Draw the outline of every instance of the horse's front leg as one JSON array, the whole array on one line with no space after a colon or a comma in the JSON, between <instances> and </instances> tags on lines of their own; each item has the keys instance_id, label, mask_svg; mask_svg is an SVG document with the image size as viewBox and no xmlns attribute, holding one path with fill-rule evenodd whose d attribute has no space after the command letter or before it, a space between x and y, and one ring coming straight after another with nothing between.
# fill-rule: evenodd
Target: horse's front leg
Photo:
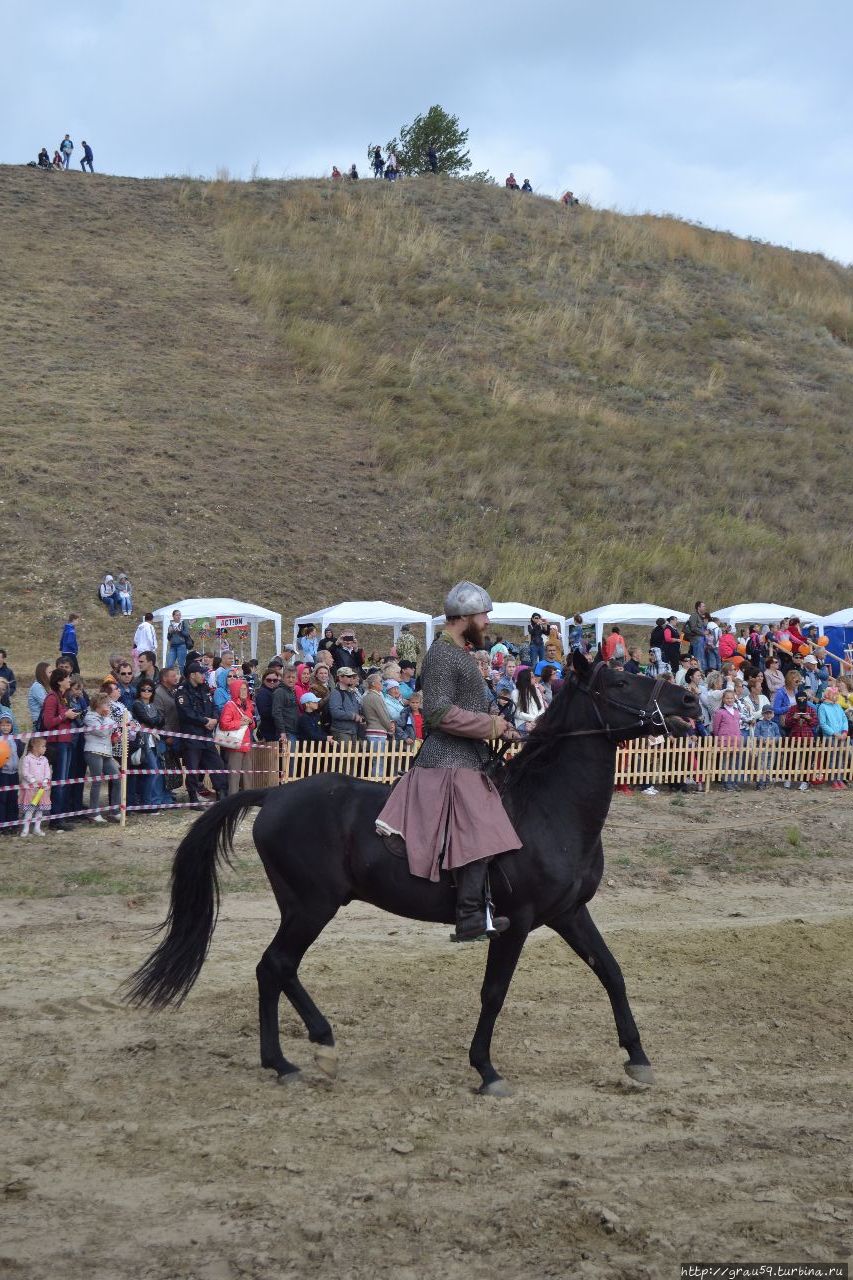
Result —
<instances>
[{"instance_id":1,"label":"horse's front leg","mask_svg":"<svg viewBox=\"0 0 853 1280\"><path fill-rule=\"evenodd\" d=\"M495 1023L500 1012L529 932L527 921L521 925L515 917L510 929L490 942L484 979L481 991L481 1011L469 1053L470 1064L480 1073L482 1081L478 1091L482 1095L498 1097L511 1096L511 1088L495 1069L491 1061L491 1043Z\"/></svg>"},{"instance_id":2,"label":"horse's front leg","mask_svg":"<svg viewBox=\"0 0 853 1280\"><path fill-rule=\"evenodd\" d=\"M630 1057L623 1067L627 1074L639 1083L651 1084L654 1078L651 1065L642 1047L639 1033L628 1002L624 980L620 967L604 941L592 919L587 907L585 905L572 909L549 924L594 972L606 990L612 1007L620 1044Z\"/></svg>"}]
</instances>

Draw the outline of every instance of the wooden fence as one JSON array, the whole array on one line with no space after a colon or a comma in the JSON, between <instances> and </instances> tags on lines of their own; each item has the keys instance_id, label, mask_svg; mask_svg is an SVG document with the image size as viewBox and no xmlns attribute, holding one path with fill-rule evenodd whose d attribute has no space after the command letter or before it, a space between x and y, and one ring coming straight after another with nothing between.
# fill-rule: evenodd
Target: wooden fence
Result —
<instances>
[{"instance_id":1,"label":"wooden fence","mask_svg":"<svg viewBox=\"0 0 853 1280\"><path fill-rule=\"evenodd\" d=\"M709 791L712 784L743 783L853 782L853 751L847 739L787 740L747 740L739 744L711 738L670 739L663 741L635 740L618 750L615 785L637 787L688 782ZM380 751L371 748L367 743L330 741L322 743L290 744L259 744L253 747L245 784L251 788L279 785L324 772L337 772L355 777L389 783L409 769L420 743L385 743Z\"/></svg>"}]
</instances>

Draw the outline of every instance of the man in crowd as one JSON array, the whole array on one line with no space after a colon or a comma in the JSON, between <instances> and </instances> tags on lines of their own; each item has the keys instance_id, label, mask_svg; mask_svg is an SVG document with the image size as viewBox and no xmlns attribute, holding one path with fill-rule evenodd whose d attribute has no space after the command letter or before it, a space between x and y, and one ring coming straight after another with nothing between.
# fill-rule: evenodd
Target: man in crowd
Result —
<instances>
[{"instance_id":1,"label":"man in crowd","mask_svg":"<svg viewBox=\"0 0 853 1280\"><path fill-rule=\"evenodd\" d=\"M684 635L690 646L691 653L696 660L701 670L705 672L707 668L706 655L706 633L707 611L705 603L701 601L696 601L693 612L689 616L685 626Z\"/></svg>"},{"instance_id":2,"label":"man in crowd","mask_svg":"<svg viewBox=\"0 0 853 1280\"><path fill-rule=\"evenodd\" d=\"M139 654L143 651L152 651L156 654L157 646L157 638L154 625L154 613L148 612L136 628L133 639L133 645Z\"/></svg>"},{"instance_id":3,"label":"man in crowd","mask_svg":"<svg viewBox=\"0 0 853 1280\"><path fill-rule=\"evenodd\" d=\"M195 735L192 739L182 739L182 753L187 772L186 784L191 803L197 808L203 806L199 798L200 780L208 770L218 799L226 797L227 785L222 771L223 762L213 743L213 733L218 722L211 693L207 684L204 667L198 661L187 663L184 682L176 694L176 703L181 732Z\"/></svg>"},{"instance_id":4,"label":"man in crowd","mask_svg":"<svg viewBox=\"0 0 853 1280\"><path fill-rule=\"evenodd\" d=\"M342 667L347 667L354 671L359 680L362 678L365 661L364 650L358 647L354 633L350 628L341 633L338 643L332 648L333 668L335 672Z\"/></svg>"},{"instance_id":5,"label":"man in crowd","mask_svg":"<svg viewBox=\"0 0 853 1280\"><path fill-rule=\"evenodd\" d=\"M482 769L489 756L487 741L504 737L516 741L519 736L502 716L490 714L491 696L465 643L480 651L492 603L484 589L468 581L454 585L444 601L445 627L426 655L421 675L424 698L423 714L430 731L411 769L396 784L377 821L377 832L392 843L403 842L412 874L438 881L441 869L454 871L456 882L456 941L466 941L499 934L509 928L509 919L493 916L488 888L487 865L490 857L522 847L495 788L486 780Z\"/></svg>"},{"instance_id":6,"label":"man in crowd","mask_svg":"<svg viewBox=\"0 0 853 1280\"><path fill-rule=\"evenodd\" d=\"M119 699L126 708L130 710L136 697L135 686L131 662L125 658L119 665L117 671Z\"/></svg>"},{"instance_id":7,"label":"man in crowd","mask_svg":"<svg viewBox=\"0 0 853 1280\"><path fill-rule=\"evenodd\" d=\"M337 683L329 696L328 708L332 737L337 741L354 742L358 735L358 727L364 723L360 699L357 692L358 676L352 668L344 666L338 669L336 677Z\"/></svg>"},{"instance_id":8,"label":"man in crowd","mask_svg":"<svg viewBox=\"0 0 853 1280\"><path fill-rule=\"evenodd\" d=\"M297 738L298 706L295 692L296 678L296 669L292 666L283 667L281 679L272 697L272 716L281 741L289 741L291 747L296 745Z\"/></svg>"},{"instance_id":9,"label":"man in crowd","mask_svg":"<svg viewBox=\"0 0 853 1280\"><path fill-rule=\"evenodd\" d=\"M93 151L89 143L85 139L82 143L83 151L83 155L81 159L81 170L85 173L87 166L90 173L94 173L93 166Z\"/></svg>"},{"instance_id":10,"label":"man in crowd","mask_svg":"<svg viewBox=\"0 0 853 1280\"><path fill-rule=\"evenodd\" d=\"M151 650L143 650L138 653L139 676L137 681L144 678L152 680L156 685L159 679L160 673L155 661L155 652Z\"/></svg>"},{"instance_id":11,"label":"man in crowd","mask_svg":"<svg viewBox=\"0 0 853 1280\"><path fill-rule=\"evenodd\" d=\"M163 670L157 683L153 698L153 703L163 714L165 723L164 728L166 732L179 733L180 726L176 701L176 693L180 677L176 666Z\"/></svg>"},{"instance_id":12,"label":"man in crowd","mask_svg":"<svg viewBox=\"0 0 853 1280\"><path fill-rule=\"evenodd\" d=\"M551 667L556 671L558 675L562 673L562 666L556 645L550 642L545 644L545 656L544 660L537 662L534 671L535 676L540 676L546 667Z\"/></svg>"}]
</instances>

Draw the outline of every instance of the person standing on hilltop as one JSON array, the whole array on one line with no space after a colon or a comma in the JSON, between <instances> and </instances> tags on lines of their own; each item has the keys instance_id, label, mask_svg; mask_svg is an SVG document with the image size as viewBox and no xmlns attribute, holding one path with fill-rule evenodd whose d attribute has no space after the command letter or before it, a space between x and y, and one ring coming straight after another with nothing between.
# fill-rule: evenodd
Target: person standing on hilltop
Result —
<instances>
[{"instance_id":1,"label":"person standing on hilltop","mask_svg":"<svg viewBox=\"0 0 853 1280\"><path fill-rule=\"evenodd\" d=\"M74 149L74 144L70 137L70 135L66 133L60 145L59 149L63 159L64 168L67 170L70 166L71 156Z\"/></svg>"},{"instance_id":2,"label":"person standing on hilltop","mask_svg":"<svg viewBox=\"0 0 853 1280\"><path fill-rule=\"evenodd\" d=\"M438 157L435 144L432 140L429 145L427 154L430 169L432 173L437 174L438 172Z\"/></svg>"},{"instance_id":3,"label":"person standing on hilltop","mask_svg":"<svg viewBox=\"0 0 853 1280\"><path fill-rule=\"evenodd\" d=\"M90 173L94 173L93 166L93 151L89 143L84 140L82 143L83 151L83 156L81 159L81 170L85 173L87 164Z\"/></svg>"}]
</instances>

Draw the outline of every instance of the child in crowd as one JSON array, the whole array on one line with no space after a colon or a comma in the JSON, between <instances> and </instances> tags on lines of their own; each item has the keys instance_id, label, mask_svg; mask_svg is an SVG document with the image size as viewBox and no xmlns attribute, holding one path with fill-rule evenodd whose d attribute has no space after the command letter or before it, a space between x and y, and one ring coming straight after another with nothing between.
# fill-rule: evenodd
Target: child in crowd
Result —
<instances>
[{"instance_id":1,"label":"child in crowd","mask_svg":"<svg viewBox=\"0 0 853 1280\"><path fill-rule=\"evenodd\" d=\"M31 739L21 764L21 779L20 802L23 815L22 837L29 837L31 823L36 835L47 834L41 829L42 818L46 813L49 817L51 802L51 768L46 755L46 738L37 736Z\"/></svg>"},{"instance_id":2,"label":"child in crowd","mask_svg":"<svg viewBox=\"0 0 853 1280\"><path fill-rule=\"evenodd\" d=\"M741 744L741 718L734 690L726 689L723 693L721 704L713 715L712 726L713 736L724 744L727 752L723 762L725 768L733 772L737 770L740 754L735 748ZM728 777L724 782L724 790L731 791L739 789L734 777Z\"/></svg>"},{"instance_id":3,"label":"child in crowd","mask_svg":"<svg viewBox=\"0 0 853 1280\"><path fill-rule=\"evenodd\" d=\"M0 757L6 757L0 769L0 834L12 834L12 827L3 827L5 823L16 823L18 816L18 790L5 790L8 786L17 788L18 780L19 757L17 743L13 735L14 726L11 713L4 711L0 714L0 747L8 748L8 756L5 750L0 751Z\"/></svg>"},{"instance_id":4,"label":"child in crowd","mask_svg":"<svg viewBox=\"0 0 853 1280\"><path fill-rule=\"evenodd\" d=\"M119 762L113 757L113 739L116 729L116 723L111 712L111 698L109 692L101 691L95 695L84 719L84 749L85 765L92 778L89 808L98 811L89 819L93 824L104 825L107 821L118 822L118 816L109 812L105 818L100 812L101 778L105 776L118 779L120 774ZM110 783L113 790L112 800L115 806L118 801L118 785Z\"/></svg>"},{"instance_id":5,"label":"child in crowd","mask_svg":"<svg viewBox=\"0 0 853 1280\"><path fill-rule=\"evenodd\" d=\"M781 740L781 731L774 717L772 706L767 702L762 708L760 716L754 728L754 734L757 756L756 769L759 777L756 783L756 790L766 789L770 783L766 773L772 750L772 743Z\"/></svg>"}]
</instances>

